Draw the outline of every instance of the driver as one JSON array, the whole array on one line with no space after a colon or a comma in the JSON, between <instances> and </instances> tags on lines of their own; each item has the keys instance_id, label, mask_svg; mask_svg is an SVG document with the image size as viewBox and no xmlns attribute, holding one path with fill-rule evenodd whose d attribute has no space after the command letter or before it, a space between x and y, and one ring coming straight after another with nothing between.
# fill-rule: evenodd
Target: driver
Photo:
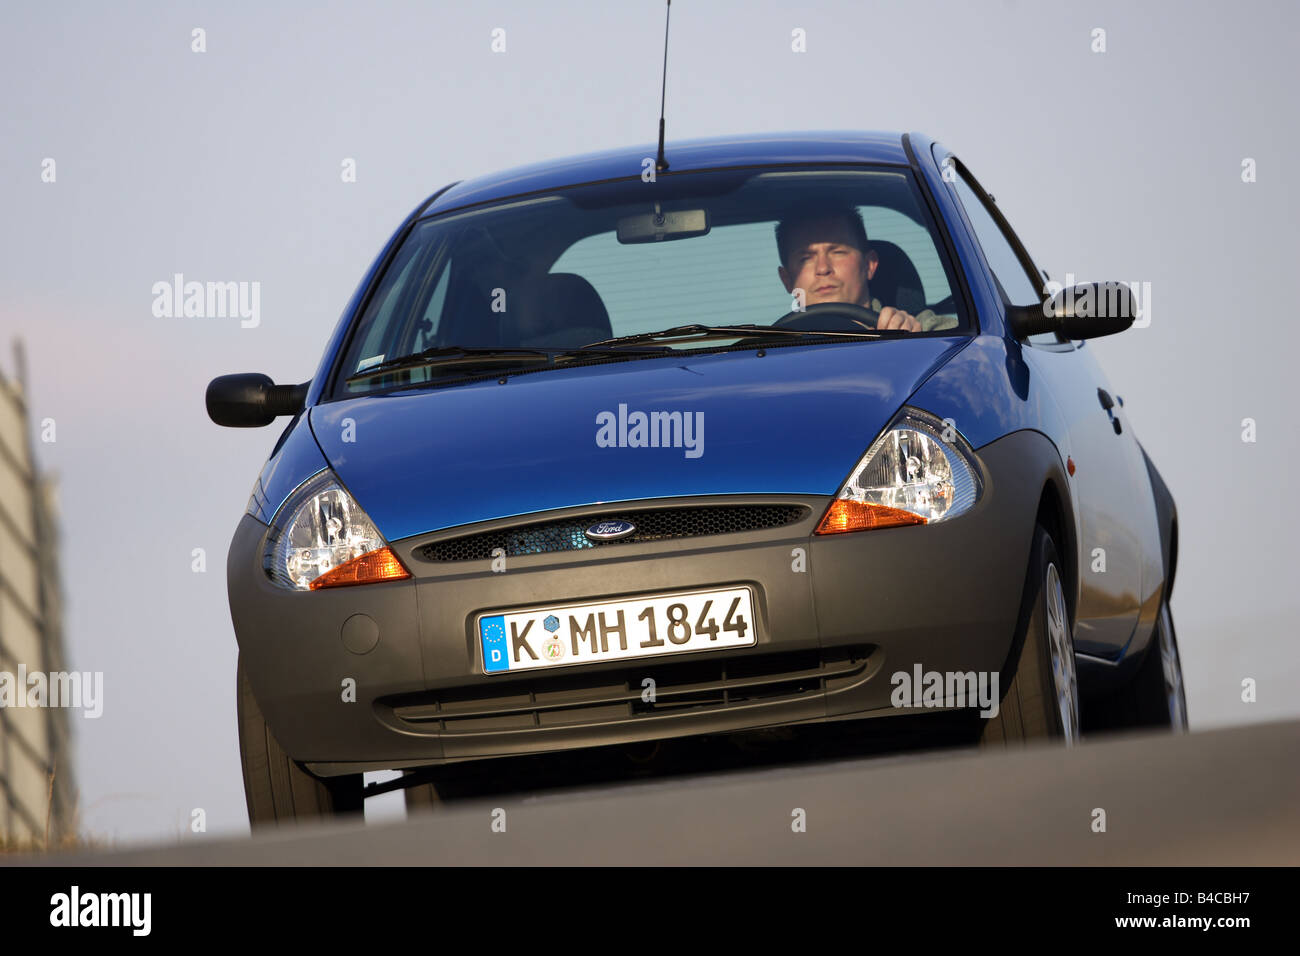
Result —
<instances>
[{"instance_id":1,"label":"driver","mask_svg":"<svg viewBox=\"0 0 1300 956\"><path fill-rule=\"evenodd\" d=\"M785 218L776 225L776 239L781 262L778 274L788 293L803 289L805 306L835 302L851 303L877 312L879 316L875 328L883 330L927 331L956 325L955 317L938 315L927 308L916 316L897 308L885 305L871 296L868 283L874 276L879 265L879 258L869 243L861 214L851 205L820 207Z\"/></svg>"}]
</instances>

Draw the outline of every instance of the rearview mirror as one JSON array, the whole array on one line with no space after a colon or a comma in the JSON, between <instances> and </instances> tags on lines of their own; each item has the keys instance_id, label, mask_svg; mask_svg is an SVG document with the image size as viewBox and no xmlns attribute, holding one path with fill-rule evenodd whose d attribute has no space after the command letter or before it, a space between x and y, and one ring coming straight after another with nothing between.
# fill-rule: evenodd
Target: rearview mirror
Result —
<instances>
[{"instance_id":1,"label":"rearview mirror","mask_svg":"<svg viewBox=\"0 0 1300 956\"><path fill-rule=\"evenodd\" d=\"M706 234L711 230L707 209L691 209L665 212L659 211L657 203L655 212L620 218L617 223L617 240L623 244L628 244L682 239Z\"/></svg>"},{"instance_id":2,"label":"rearview mirror","mask_svg":"<svg viewBox=\"0 0 1300 956\"><path fill-rule=\"evenodd\" d=\"M1123 331L1131 326L1136 316L1133 295L1127 284L1121 282L1081 283L1062 289L1039 305L1009 307L1006 314L1012 336L1019 339L1047 332L1057 332L1069 340L1089 339Z\"/></svg>"},{"instance_id":3,"label":"rearview mirror","mask_svg":"<svg viewBox=\"0 0 1300 956\"><path fill-rule=\"evenodd\" d=\"M278 386L267 376L258 372L220 376L212 380L207 388L205 398L207 412L211 420L218 425L230 427L261 427L269 424L277 417L295 415L302 410L310 383Z\"/></svg>"}]
</instances>

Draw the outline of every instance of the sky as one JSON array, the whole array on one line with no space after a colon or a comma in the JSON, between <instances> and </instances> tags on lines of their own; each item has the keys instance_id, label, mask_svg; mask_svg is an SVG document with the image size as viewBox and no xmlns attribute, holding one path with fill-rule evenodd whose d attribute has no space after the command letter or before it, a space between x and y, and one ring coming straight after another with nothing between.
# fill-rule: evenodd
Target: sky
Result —
<instances>
[{"instance_id":1,"label":"sky","mask_svg":"<svg viewBox=\"0 0 1300 956\"><path fill-rule=\"evenodd\" d=\"M657 135L664 6L657 1L594 3L155 3L6 5L0 15L0 364L9 372L8 339L22 337L28 354L32 418L55 420L54 441L37 443L40 466L58 476L67 641L73 667L105 673L104 716L74 719L84 831L117 842L188 839L193 809L203 808L209 834L247 830L235 720L235 642L226 599L224 556L254 480L280 430L219 429L204 415L203 390L214 375L255 370L286 384L310 379L342 308L383 242L417 203L448 182L540 160L651 141ZM1179 505L1181 551L1173 601L1193 729L1299 716L1294 544L1299 522L1285 484L1300 463L1290 410L1299 333L1290 300L1267 291L1295 274L1300 187L1286 157L1300 155L1294 96L1300 85L1300 6L1284 2L713 2L673 3L667 91L667 138L845 128L924 131L954 150L988 189L1041 266L1054 277L1151 283L1150 325L1090 344ZM260 319L155 317L151 287L174 276L261 283ZM1241 701L1242 679L1257 680L1257 701ZM400 815L400 795L367 811ZM804 30L806 52L792 50L793 30ZM1245 418L1255 421L1255 441L1242 441ZM340 176L345 160L355 161L355 183ZM493 53L494 30L504 30L505 51Z\"/></svg>"}]
</instances>

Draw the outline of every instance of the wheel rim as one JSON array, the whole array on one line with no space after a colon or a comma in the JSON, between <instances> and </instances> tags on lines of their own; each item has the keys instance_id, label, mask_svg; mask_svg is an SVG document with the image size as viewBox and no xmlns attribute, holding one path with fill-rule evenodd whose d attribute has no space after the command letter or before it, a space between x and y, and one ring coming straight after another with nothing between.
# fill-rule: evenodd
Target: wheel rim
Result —
<instances>
[{"instance_id":1,"label":"wheel rim","mask_svg":"<svg viewBox=\"0 0 1300 956\"><path fill-rule=\"evenodd\" d=\"M1158 624L1159 648L1171 728L1178 732L1185 731L1187 727L1186 704L1179 657L1169 612L1167 604L1162 603Z\"/></svg>"},{"instance_id":2,"label":"wheel rim","mask_svg":"<svg viewBox=\"0 0 1300 956\"><path fill-rule=\"evenodd\" d=\"M1063 734L1067 746L1074 745L1079 737L1078 695L1076 665L1060 574L1054 564L1048 564L1045 586L1048 640L1051 659L1052 675Z\"/></svg>"}]
</instances>

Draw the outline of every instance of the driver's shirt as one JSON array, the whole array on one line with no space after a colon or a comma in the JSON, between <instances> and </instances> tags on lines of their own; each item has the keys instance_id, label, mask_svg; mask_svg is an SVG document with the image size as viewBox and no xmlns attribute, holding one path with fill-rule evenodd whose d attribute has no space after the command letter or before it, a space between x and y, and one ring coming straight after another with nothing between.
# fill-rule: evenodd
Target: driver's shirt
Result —
<instances>
[{"instance_id":1,"label":"driver's shirt","mask_svg":"<svg viewBox=\"0 0 1300 956\"><path fill-rule=\"evenodd\" d=\"M928 308L914 315L921 326L921 330L926 332L954 328L958 325L958 318L954 315L939 315ZM879 298L873 298L868 307L879 314L884 307Z\"/></svg>"}]
</instances>

